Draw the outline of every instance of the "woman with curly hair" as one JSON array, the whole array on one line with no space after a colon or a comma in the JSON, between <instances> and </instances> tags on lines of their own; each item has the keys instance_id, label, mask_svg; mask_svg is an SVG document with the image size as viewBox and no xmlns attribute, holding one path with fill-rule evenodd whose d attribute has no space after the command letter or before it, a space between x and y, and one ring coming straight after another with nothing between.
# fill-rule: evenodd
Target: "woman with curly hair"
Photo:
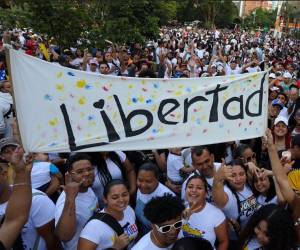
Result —
<instances>
[{"instance_id":1,"label":"woman with curly hair","mask_svg":"<svg viewBox=\"0 0 300 250\"><path fill-rule=\"evenodd\" d=\"M260 209L253 214L243 231L241 232L239 240L241 249L254 250L262 249L279 250L288 250L292 249L295 245L295 236L292 216L290 214L287 210L274 204L270 204L260 208Z\"/></svg>"}]
</instances>

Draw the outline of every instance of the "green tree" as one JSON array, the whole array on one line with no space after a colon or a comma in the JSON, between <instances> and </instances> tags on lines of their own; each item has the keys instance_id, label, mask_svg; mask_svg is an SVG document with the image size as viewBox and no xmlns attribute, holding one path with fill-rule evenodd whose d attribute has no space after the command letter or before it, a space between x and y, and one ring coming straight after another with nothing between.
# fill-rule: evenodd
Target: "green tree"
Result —
<instances>
[{"instance_id":1,"label":"green tree","mask_svg":"<svg viewBox=\"0 0 300 250\"><path fill-rule=\"evenodd\" d=\"M118 43L142 42L149 38L158 37L159 27L166 24L170 21L176 19L182 22L196 20L201 20L206 27L211 27L215 24L228 23L232 22L234 14L233 5L231 0L138 0L53 0L49 1L33 0L20 0L16 1L10 1L10 8L0 9L0 20L1 24L8 28L19 27L24 27L31 28L36 32L48 37L54 38L61 47L72 46L77 43L78 38L89 43L92 46L103 46L105 38Z\"/></svg>"},{"instance_id":2,"label":"green tree","mask_svg":"<svg viewBox=\"0 0 300 250\"><path fill-rule=\"evenodd\" d=\"M11 8L3 11L4 15L0 16L0 20L4 23L7 28L18 27L26 27L31 28L36 32L47 37L51 38L53 37L60 46L71 46L76 44L77 39L81 37L83 27L90 24L87 14L83 8L81 8L80 3L73 0L56 0L46 1L32 0L28 1L20 0L15 4L11 5Z\"/></svg>"},{"instance_id":3,"label":"green tree","mask_svg":"<svg viewBox=\"0 0 300 250\"><path fill-rule=\"evenodd\" d=\"M182 0L178 5L179 10L178 11L178 20L182 22L187 21L199 20L202 21L202 25L207 28L211 28L216 25L221 27L228 26L233 23L233 20L238 16L238 12L237 8L231 0Z\"/></svg>"},{"instance_id":4,"label":"green tree","mask_svg":"<svg viewBox=\"0 0 300 250\"><path fill-rule=\"evenodd\" d=\"M140 42L152 37L157 37L160 25L168 23L168 21L176 18L178 1L172 0L161 1L159 0L115 0L111 1L105 0L53 0L49 1L31 0L18 0L7 9L0 14L0 21L7 27L30 27L36 32L52 37L62 46L70 46L75 44L78 38L85 38L89 40L92 45L102 46L104 38L110 39L115 42L124 43L139 41Z\"/></svg>"},{"instance_id":5,"label":"green tree","mask_svg":"<svg viewBox=\"0 0 300 250\"><path fill-rule=\"evenodd\" d=\"M225 0L221 2L221 4L220 9L215 19L215 23L217 27L228 27L233 26L236 21L238 18L238 9L236 5L230 0Z\"/></svg>"},{"instance_id":6,"label":"green tree","mask_svg":"<svg viewBox=\"0 0 300 250\"><path fill-rule=\"evenodd\" d=\"M274 27L275 21L276 21L276 17L277 9L275 10L267 10L260 8L256 8L258 9L253 10L249 15L245 17L244 22L244 26L250 27L253 28L259 28L267 27L269 28Z\"/></svg>"}]
</instances>

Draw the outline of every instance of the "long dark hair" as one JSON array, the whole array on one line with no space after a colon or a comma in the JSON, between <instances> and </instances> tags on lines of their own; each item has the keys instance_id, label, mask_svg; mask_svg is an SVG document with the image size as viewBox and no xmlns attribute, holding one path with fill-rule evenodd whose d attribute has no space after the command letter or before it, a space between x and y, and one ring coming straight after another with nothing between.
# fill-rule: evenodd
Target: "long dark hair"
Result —
<instances>
[{"instance_id":1,"label":"long dark hair","mask_svg":"<svg viewBox=\"0 0 300 250\"><path fill-rule=\"evenodd\" d=\"M266 193L266 197L265 202L268 202L273 199L276 195L276 191L274 181L272 177L269 176L267 177L270 183L270 186ZM255 197L258 197L261 193L258 192L255 187L254 184L257 179L257 178L255 175L252 180L253 194L254 192Z\"/></svg>"},{"instance_id":2,"label":"long dark hair","mask_svg":"<svg viewBox=\"0 0 300 250\"><path fill-rule=\"evenodd\" d=\"M104 186L113 179L112 178L112 177L109 170L107 165L106 160L99 152L91 152L89 154L91 158L92 165L96 166L98 173L97 175L99 179L103 186ZM123 179L124 177L123 169L121 161L118 155L114 152L108 152L108 158L112 160L120 169L122 173Z\"/></svg>"},{"instance_id":3,"label":"long dark hair","mask_svg":"<svg viewBox=\"0 0 300 250\"><path fill-rule=\"evenodd\" d=\"M267 235L269 238L269 242L267 246L263 246L263 249L270 250L288 250L292 249L295 245L295 234L292 216L288 211L281 207L274 204L270 204L262 207L252 215L243 231L241 233L239 239L239 244L241 249L249 243L251 239L255 236L254 228L263 220L267 222Z\"/></svg>"},{"instance_id":4,"label":"long dark hair","mask_svg":"<svg viewBox=\"0 0 300 250\"><path fill-rule=\"evenodd\" d=\"M237 192L233 186L231 186L230 182L226 181L225 183L226 183L228 187L231 191L235 197L237 201L237 205L238 213L237 221L240 225L241 222L240 220L241 212L241 205L240 207L241 202L239 196ZM237 159L232 162L232 166L236 165L239 166L244 169L246 177L247 175L247 169L242 160L241 159ZM252 189L247 180L247 176L246 178L246 182L245 185L247 185L252 191ZM236 233L238 233L237 231Z\"/></svg>"}]
</instances>

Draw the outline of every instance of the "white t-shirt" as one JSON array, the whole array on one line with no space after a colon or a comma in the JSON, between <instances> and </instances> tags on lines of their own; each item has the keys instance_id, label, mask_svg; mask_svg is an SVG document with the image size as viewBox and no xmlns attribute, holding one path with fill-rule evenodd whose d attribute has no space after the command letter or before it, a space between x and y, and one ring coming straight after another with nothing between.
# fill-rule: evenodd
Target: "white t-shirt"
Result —
<instances>
[{"instance_id":1,"label":"white t-shirt","mask_svg":"<svg viewBox=\"0 0 300 250\"><path fill-rule=\"evenodd\" d=\"M280 112L278 116L281 117L286 117L284 118L289 119L290 115L288 113L288 109L285 107L283 107Z\"/></svg>"},{"instance_id":2,"label":"white t-shirt","mask_svg":"<svg viewBox=\"0 0 300 250\"><path fill-rule=\"evenodd\" d=\"M99 178L100 177L101 179L101 177L96 166L94 171L95 175L95 178L92 188L98 200L100 207L103 207L103 200L102 202L104 186L102 182ZM107 167L109 172L110 172L112 179L123 179L122 174L122 173L119 166L117 166L109 157L106 161ZM116 152L120 159L121 163L124 163L126 159L126 154L121 151L116 151Z\"/></svg>"},{"instance_id":3,"label":"white t-shirt","mask_svg":"<svg viewBox=\"0 0 300 250\"><path fill-rule=\"evenodd\" d=\"M166 248L161 248L155 245L152 241L150 235L151 232L149 232L149 233L145 235L138 241L136 245L133 246L132 250L170 250L172 247L172 245Z\"/></svg>"},{"instance_id":4,"label":"white t-shirt","mask_svg":"<svg viewBox=\"0 0 300 250\"><path fill-rule=\"evenodd\" d=\"M188 166L192 166L192 161L191 152L191 148L185 148L187 149L183 149L181 152L183 158L184 164L184 165Z\"/></svg>"},{"instance_id":5,"label":"white t-shirt","mask_svg":"<svg viewBox=\"0 0 300 250\"><path fill-rule=\"evenodd\" d=\"M190 236L195 237L200 237L205 239L209 241L213 247L215 243L216 239L215 228L225 221L225 216L221 210L214 206L208 203L206 203L205 207L199 212L192 214L189 219L185 222L180 233L180 236L186 237Z\"/></svg>"},{"instance_id":6,"label":"white t-shirt","mask_svg":"<svg viewBox=\"0 0 300 250\"><path fill-rule=\"evenodd\" d=\"M231 68L227 63L225 66L225 75L234 75L241 74L241 68L238 66L236 66L236 68L234 70L232 69Z\"/></svg>"},{"instance_id":7,"label":"white t-shirt","mask_svg":"<svg viewBox=\"0 0 300 250\"><path fill-rule=\"evenodd\" d=\"M213 182L214 177L208 178L205 177L205 178L207 182L207 187L208 189L206 195L206 201L213 204L212 190ZM186 185L189 179L190 178L195 175L195 173L196 173L201 175L200 171L196 170L195 172L189 175L189 176L184 182L182 185L181 195L181 199L185 201L186 201L185 193L186 189ZM221 163L215 162L214 161L214 165L216 172L221 167Z\"/></svg>"},{"instance_id":8,"label":"white t-shirt","mask_svg":"<svg viewBox=\"0 0 300 250\"><path fill-rule=\"evenodd\" d=\"M83 64L83 58L77 58L79 57L76 58L69 63L74 66L79 67L82 62Z\"/></svg>"},{"instance_id":9,"label":"white t-shirt","mask_svg":"<svg viewBox=\"0 0 300 250\"><path fill-rule=\"evenodd\" d=\"M197 48L196 52L197 56L202 59L204 55L205 51L205 49L198 50Z\"/></svg>"},{"instance_id":10,"label":"white t-shirt","mask_svg":"<svg viewBox=\"0 0 300 250\"><path fill-rule=\"evenodd\" d=\"M247 73L251 73L260 72L261 70L259 66L254 66L256 67L249 67L245 69L249 72Z\"/></svg>"},{"instance_id":11,"label":"white t-shirt","mask_svg":"<svg viewBox=\"0 0 300 250\"><path fill-rule=\"evenodd\" d=\"M247 250L259 250L260 248L261 247L262 247L258 242L256 238L255 236L254 239L253 237L244 249Z\"/></svg>"},{"instance_id":12,"label":"white t-shirt","mask_svg":"<svg viewBox=\"0 0 300 250\"><path fill-rule=\"evenodd\" d=\"M181 176L180 175L180 169L184 167L183 159L182 155L176 155L170 152L169 152L167 160L167 177L171 180L175 182L180 182L183 180Z\"/></svg>"},{"instance_id":13,"label":"white t-shirt","mask_svg":"<svg viewBox=\"0 0 300 250\"><path fill-rule=\"evenodd\" d=\"M278 204L277 196L275 195L272 199L267 202L266 201L266 196L262 195L259 195L256 199L258 204L261 206L267 205L270 204Z\"/></svg>"},{"instance_id":14,"label":"white t-shirt","mask_svg":"<svg viewBox=\"0 0 300 250\"><path fill-rule=\"evenodd\" d=\"M224 190L227 194L228 196L228 200L225 206L222 210L228 219L240 220L240 225L242 229L246 224L249 219L256 210L258 208L258 204L256 199L253 193L250 188L246 185L245 185L243 190L241 192L237 192L240 202L240 213L239 215L237 200L235 196L230 189L226 186L224 186Z\"/></svg>"},{"instance_id":15,"label":"white t-shirt","mask_svg":"<svg viewBox=\"0 0 300 250\"><path fill-rule=\"evenodd\" d=\"M98 245L97 250L100 250L108 248L112 246L114 242L114 240L117 235L115 231L109 226L105 223L96 219L92 219L94 220L89 221L83 229L80 235L80 237L88 240ZM134 240L137 236L138 232L137 226L135 222L135 214L133 209L129 205L124 211L124 218L118 223L124 228L124 232L129 236L131 243L128 248L129 250L133 244Z\"/></svg>"},{"instance_id":16,"label":"white t-shirt","mask_svg":"<svg viewBox=\"0 0 300 250\"><path fill-rule=\"evenodd\" d=\"M54 203L49 199L47 195L40 191L33 188L32 193L32 203L29 215L29 219L23 227L21 235L23 243L24 250L29 250L33 249L35 242L39 240L38 246L37 250L42 250L46 249L46 245L44 239L39 236L36 229L41 227L48 223L54 219L55 207ZM6 206L7 206L7 202L0 205L0 217L5 214Z\"/></svg>"},{"instance_id":17,"label":"white t-shirt","mask_svg":"<svg viewBox=\"0 0 300 250\"><path fill-rule=\"evenodd\" d=\"M172 194L174 197L175 195L170 189L163 185L164 184L159 183L159 184L155 190L150 194L142 194L138 188L137 194L136 201L135 213L137 218L141 224L141 229L143 234L148 233L151 229L151 223L145 218L144 213L143 211L146 204L154 197L161 197L165 194Z\"/></svg>"},{"instance_id":18,"label":"white t-shirt","mask_svg":"<svg viewBox=\"0 0 300 250\"><path fill-rule=\"evenodd\" d=\"M92 215L97 206L97 199L94 193L91 188L88 188L88 191L83 193L80 192L76 197L75 201L76 213L76 232L72 239L71 240L67 242L63 242L63 245L64 249L69 250L76 250L78 241L81 231L85 224ZM66 198L65 192L62 192L58 199L56 204L55 215L55 225L56 227L59 220L63 210L65 202L65 198Z\"/></svg>"}]
</instances>

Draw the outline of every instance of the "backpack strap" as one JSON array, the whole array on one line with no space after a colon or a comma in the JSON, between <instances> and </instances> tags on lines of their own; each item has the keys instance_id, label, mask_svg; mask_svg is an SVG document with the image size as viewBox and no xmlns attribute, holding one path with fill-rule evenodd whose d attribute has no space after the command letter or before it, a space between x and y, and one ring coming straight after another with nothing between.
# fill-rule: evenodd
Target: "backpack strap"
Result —
<instances>
[{"instance_id":1,"label":"backpack strap","mask_svg":"<svg viewBox=\"0 0 300 250\"><path fill-rule=\"evenodd\" d=\"M123 234L124 234L124 230L116 219L109 214L100 212L95 212L88 221L88 222L94 219L95 219L99 220L103 222L113 229L117 234L119 236Z\"/></svg>"},{"instance_id":2,"label":"backpack strap","mask_svg":"<svg viewBox=\"0 0 300 250\"><path fill-rule=\"evenodd\" d=\"M240 227L241 225L241 219L240 221L241 213L241 202L239 197L236 191L229 185L227 185L228 187L231 191L235 197L237 202L238 216L236 220L238 223ZM239 229L237 228L233 225L234 230L237 236L238 237L239 237L240 229L239 227Z\"/></svg>"},{"instance_id":3,"label":"backpack strap","mask_svg":"<svg viewBox=\"0 0 300 250\"><path fill-rule=\"evenodd\" d=\"M37 233L36 239L35 237L34 245L32 249L33 250L38 250L40 241L40 237Z\"/></svg>"},{"instance_id":4,"label":"backpack strap","mask_svg":"<svg viewBox=\"0 0 300 250\"><path fill-rule=\"evenodd\" d=\"M4 118L8 119L10 114L13 113L13 106L14 105L10 104L10 108L4 115L3 114Z\"/></svg>"}]
</instances>

